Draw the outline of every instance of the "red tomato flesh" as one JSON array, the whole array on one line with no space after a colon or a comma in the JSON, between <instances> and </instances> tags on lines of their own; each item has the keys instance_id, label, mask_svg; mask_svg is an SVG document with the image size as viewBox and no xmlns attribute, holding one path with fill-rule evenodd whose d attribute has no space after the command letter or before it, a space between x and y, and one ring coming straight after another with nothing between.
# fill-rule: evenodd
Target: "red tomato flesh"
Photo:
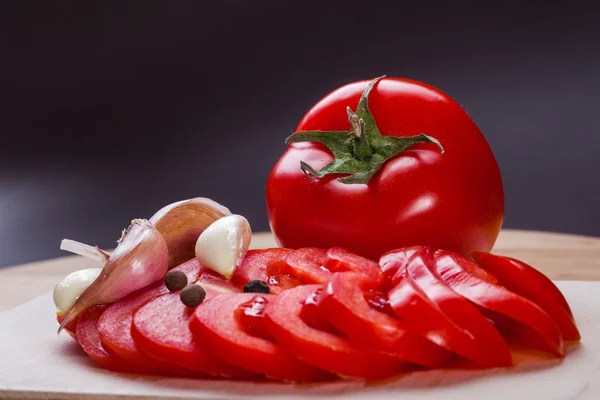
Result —
<instances>
[{"instance_id":1,"label":"red tomato flesh","mask_svg":"<svg viewBox=\"0 0 600 400\"><path fill-rule=\"evenodd\" d=\"M230 280L228 280L218 273L203 266L200 266L197 281L206 291L208 297L209 293L213 296L222 293L227 293L238 292L241 290Z\"/></svg>"},{"instance_id":2,"label":"red tomato flesh","mask_svg":"<svg viewBox=\"0 0 600 400\"><path fill-rule=\"evenodd\" d=\"M263 319L264 309L268 302L267 298L257 295L247 302L240 305L235 311L235 317L246 332L252 336L263 338L273 341L273 339L264 326L264 317Z\"/></svg>"},{"instance_id":3,"label":"red tomato flesh","mask_svg":"<svg viewBox=\"0 0 600 400\"><path fill-rule=\"evenodd\" d=\"M509 290L534 302L547 313L557 325L564 339L571 340L579 340L581 337L573 317L572 312L564 296L551 280L533 267L516 259L479 252L473 252L472 256L480 267L492 273L498 280L500 284Z\"/></svg>"},{"instance_id":4,"label":"red tomato flesh","mask_svg":"<svg viewBox=\"0 0 600 400\"><path fill-rule=\"evenodd\" d=\"M143 305L156 298L169 292L162 281L159 281L154 284L133 293L113 304L103 313L98 322L98 329L103 345L124 360L158 369L165 369L165 364L147 356L143 353L139 351L131 334L133 315L136 310ZM195 258L173 269L184 271L189 282L194 282L196 279L200 270L200 264Z\"/></svg>"},{"instance_id":5,"label":"red tomato flesh","mask_svg":"<svg viewBox=\"0 0 600 400\"><path fill-rule=\"evenodd\" d=\"M291 352L297 357L308 363L342 376L369 379L383 379L394 375L406 368L405 364L394 358L338 335L316 329L302 319L302 309L306 299L318 290L323 289L323 285L305 285L288 290L270 299L269 303L264 312L266 328L281 346Z\"/></svg>"},{"instance_id":6,"label":"red tomato flesh","mask_svg":"<svg viewBox=\"0 0 600 400\"><path fill-rule=\"evenodd\" d=\"M433 262L432 249L426 247L410 259L405 269L405 277L389 292L389 301L391 306L400 317L414 331L419 333L433 342L470 360L480 367L487 368L507 366L511 365L511 356L506 342L490 322L467 300L457 294L430 271L429 267Z\"/></svg>"},{"instance_id":7,"label":"red tomato flesh","mask_svg":"<svg viewBox=\"0 0 600 400\"><path fill-rule=\"evenodd\" d=\"M390 282L392 286L396 285L404 278L406 266L415 255L419 254L423 246L413 246L395 250L382 255L379 260L379 264L383 274Z\"/></svg>"},{"instance_id":8,"label":"red tomato flesh","mask_svg":"<svg viewBox=\"0 0 600 400\"><path fill-rule=\"evenodd\" d=\"M77 325L77 340L81 347L92 360L101 367L112 371L145 374L154 374L165 373L165 371L156 369L144 364L137 364L130 361L123 360L108 350L103 346L98 333L98 320L102 314L109 306L104 304L102 305L93 306L82 312ZM190 375L184 373L181 375Z\"/></svg>"},{"instance_id":9,"label":"red tomato flesh","mask_svg":"<svg viewBox=\"0 0 600 400\"><path fill-rule=\"evenodd\" d=\"M321 370L304 363L287 352L274 341L250 334L238 320L236 310L256 298L260 298L262 302L271 300L270 295L251 293L240 293L238 294L223 294L206 301L197 307L190 322L190 328L196 340L201 343L215 356L240 367L246 368L271 378L289 381L319 381L330 378L328 374Z\"/></svg>"},{"instance_id":10,"label":"red tomato flesh","mask_svg":"<svg viewBox=\"0 0 600 400\"><path fill-rule=\"evenodd\" d=\"M452 356L452 353L440 347L410 330L402 321L372 307L365 298L364 291L368 290L369 286L364 277L355 273L348 272L344 273L335 273L326 288L325 294L320 304L320 311L324 314L325 318L339 330L355 341L369 344L401 360L429 367L438 367Z\"/></svg>"},{"instance_id":11,"label":"red tomato flesh","mask_svg":"<svg viewBox=\"0 0 600 400\"><path fill-rule=\"evenodd\" d=\"M332 247L326 251L325 260L325 267L329 270L333 272L352 271L360 274L374 282L382 282L384 276L378 263L370 259L361 256L341 247Z\"/></svg>"},{"instance_id":12,"label":"red tomato flesh","mask_svg":"<svg viewBox=\"0 0 600 400\"><path fill-rule=\"evenodd\" d=\"M241 265L235 271L231 280L236 287L242 289L245 284L253 280L261 280L268 283L272 294L276 294L289 288L302 284L300 280L285 274L284 270L286 257L293 251L289 249L277 248L269 248L271 249L251 250L248 251Z\"/></svg>"},{"instance_id":13,"label":"red tomato flesh","mask_svg":"<svg viewBox=\"0 0 600 400\"><path fill-rule=\"evenodd\" d=\"M481 269L473 262L458 254L442 250L437 250L434 256L435 261L432 269L452 290L485 310L490 310L512 319L517 323L524 325L537 333L539 342L544 344L543 349L563 357L563 343L560 331L549 315L534 303L486 279L489 274ZM501 325L500 321L495 321L497 325Z\"/></svg>"},{"instance_id":14,"label":"red tomato flesh","mask_svg":"<svg viewBox=\"0 0 600 400\"><path fill-rule=\"evenodd\" d=\"M69 334L73 339L77 340L76 331L77 325L79 320L79 316L72 321L64 328ZM61 314L57 313L56 315L56 319L59 325L62 324L63 321L65 317Z\"/></svg>"},{"instance_id":15,"label":"red tomato flesh","mask_svg":"<svg viewBox=\"0 0 600 400\"><path fill-rule=\"evenodd\" d=\"M102 344L98 331L98 320L109 305L98 305L86 309L80 316L76 331L78 341L83 350L87 353L89 357L102 367L111 370L121 372L154 373L158 371L143 365L138 365L123 360L106 350Z\"/></svg>"},{"instance_id":16,"label":"red tomato flesh","mask_svg":"<svg viewBox=\"0 0 600 400\"><path fill-rule=\"evenodd\" d=\"M303 281L308 284L327 284L333 272L344 271L352 271L366 275L372 280L379 282L384 278L379 265L374 261L353 253L341 247L335 247L327 250L316 248L303 248L295 250L286 257L285 263L284 272Z\"/></svg>"},{"instance_id":17,"label":"red tomato flesh","mask_svg":"<svg viewBox=\"0 0 600 400\"><path fill-rule=\"evenodd\" d=\"M322 284L327 283L330 277L331 273L324 265L325 261L326 250L317 248L302 248L293 251L286 257L285 261L284 272L303 281L304 283L311 284Z\"/></svg>"},{"instance_id":18,"label":"red tomato flesh","mask_svg":"<svg viewBox=\"0 0 600 400\"><path fill-rule=\"evenodd\" d=\"M305 299L300 315L301 319L310 326L318 330L335 334L340 336L340 331L333 326L329 319L327 319L325 314L322 310L322 302L325 295L325 290L324 287L316 290Z\"/></svg>"},{"instance_id":19,"label":"red tomato flesh","mask_svg":"<svg viewBox=\"0 0 600 400\"><path fill-rule=\"evenodd\" d=\"M133 317L132 335L139 350L156 359L170 364L213 375L230 377L253 378L257 377L248 371L225 362L211 355L204 350L202 344L195 341L189 328L189 320L194 311L183 304L179 297L179 293L169 293L149 302L138 310Z\"/></svg>"}]
</instances>

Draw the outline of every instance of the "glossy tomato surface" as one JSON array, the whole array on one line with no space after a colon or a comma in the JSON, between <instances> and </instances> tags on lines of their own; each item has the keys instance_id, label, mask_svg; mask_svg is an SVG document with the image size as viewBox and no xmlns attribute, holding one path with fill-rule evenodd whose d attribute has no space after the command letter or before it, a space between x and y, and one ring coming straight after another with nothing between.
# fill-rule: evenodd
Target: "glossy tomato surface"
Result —
<instances>
[{"instance_id":1,"label":"glossy tomato surface","mask_svg":"<svg viewBox=\"0 0 600 400\"><path fill-rule=\"evenodd\" d=\"M413 245L428 245L467 254L473 250L490 251L502 226L504 203L501 175L492 150L476 125L458 103L437 89L419 82L397 78L384 78L375 85L369 96L369 108L382 135L411 136L424 133L437 139L445 149L443 153L432 143L419 143L392 158L365 184L343 184L336 179L342 175L329 175L322 178L308 178L299 166L302 160L317 170L334 160L332 154L324 145L314 142L291 143L272 170L267 185L267 209L271 228L281 246L290 248L343 246L364 256L376 259L386 251ZM356 110L359 99L370 81L360 81L343 86L324 97L301 120L295 131L335 131L350 130L346 107Z\"/></svg>"},{"instance_id":2,"label":"glossy tomato surface","mask_svg":"<svg viewBox=\"0 0 600 400\"><path fill-rule=\"evenodd\" d=\"M521 261L511 258L480 252L473 252L472 256L480 266L494 275L502 286L509 290L534 302L553 318L565 340L579 340L581 337L569 305L561 292L549 278L531 266Z\"/></svg>"},{"instance_id":3,"label":"glossy tomato surface","mask_svg":"<svg viewBox=\"0 0 600 400\"><path fill-rule=\"evenodd\" d=\"M217 296L197 307L190 322L190 328L194 334L197 341L205 346L208 351L230 363L265 375L271 378L297 382L319 381L331 379L331 375L320 369L309 365L301 361L271 339L260 336L255 336L248 326L243 324L249 320L241 316L247 311L255 316L258 320L262 319L263 310L255 305L263 306L269 302L270 296L265 294L258 295L254 293L239 293ZM253 321L253 326L258 321Z\"/></svg>"}]
</instances>

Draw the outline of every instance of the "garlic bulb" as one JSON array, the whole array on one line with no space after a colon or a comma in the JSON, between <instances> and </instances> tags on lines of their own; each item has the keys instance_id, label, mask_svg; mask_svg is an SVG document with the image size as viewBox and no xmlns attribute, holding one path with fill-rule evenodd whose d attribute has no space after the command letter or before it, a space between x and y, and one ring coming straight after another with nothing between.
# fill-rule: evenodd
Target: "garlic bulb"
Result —
<instances>
[{"instance_id":1,"label":"garlic bulb","mask_svg":"<svg viewBox=\"0 0 600 400\"><path fill-rule=\"evenodd\" d=\"M135 219L123 233L114 252L110 255L99 276L77 299L61 324L58 331L59 332L87 308L94 305L112 303L135 291L163 278L168 270L168 249L164 238L152 224L146 220ZM82 248L86 246L81 244Z\"/></svg>"},{"instance_id":2,"label":"garlic bulb","mask_svg":"<svg viewBox=\"0 0 600 400\"><path fill-rule=\"evenodd\" d=\"M101 273L89 286L82 291L66 315L60 327L59 332L85 309L93 305L112 303L132 292L148 285L164 277L168 269L178 265L194 257L194 246L200 235L207 227L220 218L231 214L227 208L207 198L194 198L174 203L164 207L154 214L149 221L139 219L133 220L129 228L125 230L114 252L110 254L96 247L66 239L61 242L61 249L93 259L104 264Z\"/></svg>"},{"instance_id":3,"label":"garlic bulb","mask_svg":"<svg viewBox=\"0 0 600 400\"><path fill-rule=\"evenodd\" d=\"M222 217L231 215L230 211L225 207L210 199L198 197L177 202L164 207L154 214L149 220L163 236L168 247L169 255L169 268L172 268L194 257L194 246L198 238L205 229L215 221Z\"/></svg>"},{"instance_id":4,"label":"garlic bulb","mask_svg":"<svg viewBox=\"0 0 600 400\"><path fill-rule=\"evenodd\" d=\"M247 219L239 215L230 215L219 219L214 222L200 234L197 240L195 248L195 255L202 265L230 279L236 268L242 263L251 241L251 229Z\"/></svg>"}]
</instances>

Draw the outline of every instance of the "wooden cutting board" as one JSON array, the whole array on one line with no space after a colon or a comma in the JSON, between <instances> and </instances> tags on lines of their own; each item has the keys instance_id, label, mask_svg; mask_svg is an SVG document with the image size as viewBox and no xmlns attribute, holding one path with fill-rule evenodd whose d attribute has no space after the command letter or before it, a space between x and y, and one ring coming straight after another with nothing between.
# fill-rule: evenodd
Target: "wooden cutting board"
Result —
<instances>
[{"instance_id":1,"label":"wooden cutting board","mask_svg":"<svg viewBox=\"0 0 600 400\"><path fill-rule=\"evenodd\" d=\"M514 354L515 366L508 369L481 371L451 369L412 373L384 383L365 384L356 380L317 385L292 385L162 378L120 374L98 369L78 348L68 335L57 336L50 290L60 277L73 270L91 266L81 258L69 257L0 271L0 306L8 310L0 313L0 398L69 399L117 399L200 398L204 399L271 398L310 399L323 398L414 399L500 399L504 400L535 399L555 400L564 399L600 399L600 282L558 282L572 307L583 336L582 344L569 347L567 358L559 360L517 349ZM555 279L600 280L600 239L567 235L514 231L504 231L494 252L520 258L538 267ZM255 235L254 247L266 247L273 243L269 235ZM18 306L14 306L41 293L39 297Z\"/></svg>"}]
</instances>

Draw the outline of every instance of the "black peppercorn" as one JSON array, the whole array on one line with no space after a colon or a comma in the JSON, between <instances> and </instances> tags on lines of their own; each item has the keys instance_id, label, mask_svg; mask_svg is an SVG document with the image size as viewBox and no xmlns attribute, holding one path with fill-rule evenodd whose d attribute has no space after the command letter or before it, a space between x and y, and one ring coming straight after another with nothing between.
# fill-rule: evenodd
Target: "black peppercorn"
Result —
<instances>
[{"instance_id":1,"label":"black peppercorn","mask_svg":"<svg viewBox=\"0 0 600 400\"><path fill-rule=\"evenodd\" d=\"M266 281L259 280L253 280L244 285L244 292L247 293L260 293L269 294L270 292L270 288Z\"/></svg>"},{"instance_id":2,"label":"black peppercorn","mask_svg":"<svg viewBox=\"0 0 600 400\"><path fill-rule=\"evenodd\" d=\"M180 294L180 298L183 304L188 307L192 308L196 307L204 301L206 294L205 290L201 286L197 284L191 284L183 289Z\"/></svg>"},{"instance_id":3,"label":"black peppercorn","mask_svg":"<svg viewBox=\"0 0 600 400\"><path fill-rule=\"evenodd\" d=\"M179 270L170 270L166 275L164 281L165 285L170 292L178 291L186 287L188 282L186 274Z\"/></svg>"}]
</instances>

